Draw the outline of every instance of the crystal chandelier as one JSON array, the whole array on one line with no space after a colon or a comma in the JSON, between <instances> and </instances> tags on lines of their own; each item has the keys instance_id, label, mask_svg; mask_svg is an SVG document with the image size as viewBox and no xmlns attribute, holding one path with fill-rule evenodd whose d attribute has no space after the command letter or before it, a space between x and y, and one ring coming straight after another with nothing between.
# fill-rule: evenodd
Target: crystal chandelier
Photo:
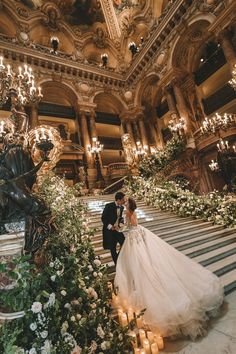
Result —
<instances>
[{"instance_id":1,"label":"crystal chandelier","mask_svg":"<svg viewBox=\"0 0 236 354\"><path fill-rule=\"evenodd\" d=\"M178 122L176 123L175 124L173 120L171 120L170 119L169 124L168 126L171 132L175 133L179 133L180 131L184 129L185 125L185 120L184 118L180 118Z\"/></svg>"},{"instance_id":2,"label":"crystal chandelier","mask_svg":"<svg viewBox=\"0 0 236 354\"><path fill-rule=\"evenodd\" d=\"M219 170L219 166L217 161L211 160L211 164L210 162L209 166L211 170L211 171L216 172L220 171Z\"/></svg>"},{"instance_id":3,"label":"crystal chandelier","mask_svg":"<svg viewBox=\"0 0 236 354\"><path fill-rule=\"evenodd\" d=\"M9 98L14 98L12 103L15 105L23 106L30 102L35 103L40 101L43 96L40 87L36 88L34 75L32 73L32 69L25 64L23 69L20 65L18 68L18 73L14 72L10 65L5 66L3 62L3 58L1 55L0 60L0 105L5 104Z\"/></svg>"},{"instance_id":4,"label":"crystal chandelier","mask_svg":"<svg viewBox=\"0 0 236 354\"><path fill-rule=\"evenodd\" d=\"M103 149L104 145L99 142L96 137L93 137L92 139L93 143L91 147L91 145L87 145L87 148L88 152L94 153L96 154L100 153Z\"/></svg>"},{"instance_id":5,"label":"crystal chandelier","mask_svg":"<svg viewBox=\"0 0 236 354\"><path fill-rule=\"evenodd\" d=\"M138 141L136 142L137 148L134 148L133 150L134 154L141 157L142 156L147 155L148 151L148 146L145 146L144 144L143 148L140 141Z\"/></svg>"},{"instance_id":6,"label":"crystal chandelier","mask_svg":"<svg viewBox=\"0 0 236 354\"><path fill-rule=\"evenodd\" d=\"M236 64L235 64L233 69L232 72L232 79L227 82L232 86L235 91L236 89Z\"/></svg>"},{"instance_id":7,"label":"crystal chandelier","mask_svg":"<svg viewBox=\"0 0 236 354\"><path fill-rule=\"evenodd\" d=\"M218 113L217 113L211 118L206 117L203 122L201 128L200 126L200 130L202 134L209 133L214 133L218 130L221 129L225 130L231 126L235 121L235 115L231 114L225 113L222 115L221 115Z\"/></svg>"}]
</instances>

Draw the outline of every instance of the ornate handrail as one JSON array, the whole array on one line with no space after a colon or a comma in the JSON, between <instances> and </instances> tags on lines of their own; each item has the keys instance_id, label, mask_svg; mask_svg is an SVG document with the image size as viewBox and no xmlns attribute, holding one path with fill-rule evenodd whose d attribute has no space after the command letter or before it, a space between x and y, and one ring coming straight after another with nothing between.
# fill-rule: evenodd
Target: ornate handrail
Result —
<instances>
[{"instance_id":1,"label":"ornate handrail","mask_svg":"<svg viewBox=\"0 0 236 354\"><path fill-rule=\"evenodd\" d=\"M127 176L125 176L123 177L110 185L105 188L102 192L102 194L109 194L114 193L114 192L119 190L120 189L121 189L124 184L125 180L129 177Z\"/></svg>"},{"instance_id":2,"label":"ornate handrail","mask_svg":"<svg viewBox=\"0 0 236 354\"><path fill-rule=\"evenodd\" d=\"M129 168L128 164L125 162L119 162L115 163L112 163L107 166L108 171L111 172L113 170L128 170Z\"/></svg>"}]
</instances>

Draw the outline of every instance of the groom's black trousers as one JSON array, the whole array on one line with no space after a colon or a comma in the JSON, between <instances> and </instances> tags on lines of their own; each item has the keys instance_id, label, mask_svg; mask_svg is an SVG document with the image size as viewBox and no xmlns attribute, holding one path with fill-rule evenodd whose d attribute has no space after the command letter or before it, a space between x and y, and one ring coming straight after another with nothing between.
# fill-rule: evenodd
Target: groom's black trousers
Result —
<instances>
[{"instance_id":1,"label":"groom's black trousers","mask_svg":"<svg viewBox=\"0 0 236 354\"><path fill-rule=\"evenodd\" d=\"M110 245L110 249L112 258L115 264L117 263L117 261L119 253L117 253L116 249L117 243L119 243L121 248L122 244L123 245L125 238L123 234L123 233L116 231L109 231L111 232Z\"/></svg>"}]
</instances>

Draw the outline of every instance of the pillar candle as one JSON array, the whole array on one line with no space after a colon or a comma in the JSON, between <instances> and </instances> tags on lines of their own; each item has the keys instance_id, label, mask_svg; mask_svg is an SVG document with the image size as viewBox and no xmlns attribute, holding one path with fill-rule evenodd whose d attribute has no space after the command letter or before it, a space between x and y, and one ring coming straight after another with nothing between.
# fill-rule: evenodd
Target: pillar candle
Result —
<instances>
[{"instance_id":1,"label":"pillar candle","mask_svg":"<svg viewBox=\"0 0 236 354\"><path fill-rule=\"evenodd\" d=\"M132 308L129 308L128 311L128 318L129 322L134 319L134 312Z\"/></svg>"},{"instance_id":2,"label":"pillar candle","mask_svg":"<svg viewBox=\"0 0 236 354\"><path fill-rule=\"evenodd\" d=\"M153 332L149 331L147 331L147 337L151 345L154 341L154 336Z\"/></svg>"},{"instance_id":3,"label":"pillar candle","mask_svg":"<svg viewBox=\"0 0 236 354\"><path fill-rule=\"evenodd\" d=\"M140 329L139 332L140 342L143 347L143 342L145 338L146 340L146 335L144 330L142 329Z\"/></svg>"},{"instance_id":4,"label":"pillar candle","mask_svg":"<svg viewBox=\"0 0 236 354\"><path fill-rule=\"evenodd\" d=\"M123 309L122 308L118 308L117 313L118 311L118 317L120 325L121 324L121 320L123 312Z\"/></svg>"},{"instance_id":5,"label":"pillar candle","mask_svg":"<svg viewBox=\"0 0 236 354\"><path fill-rule=\"evenodd\" d=\"M150 349L150 344L148 339L144 339L143 342L143 348L145 349L145 353L147 354L151 354Z\"/></svg>"},{"instance_id":6,"label":"pillar candle","mask_svg":"<svg viewBox=\"0 0 236 354\"><path fill-rule=\"evenodd\" d=\"M158 349L163 349L164 348L164 344L163 339L161 336L154 336L154 339L157 345L158 345Z\"/></svg>"},{"instance_id":7,"label":"pillar candle","mask_svg":"<svg viewBox=\"0 0 236 354\"><path fill-rule=\"evenodd\" d=\"M123 327L127 325L128 323L127 317L126 313L123 313L121 316L121 324Z\"/></svg>"},{"instance_id":8,"label":"pillar candle","mask_svg":"<svg viewBox=\"0 0 236 354\"><path fill-rule=\"evenodd\" d=\"M151 343L151 353L154 354L159 354L159 351L157 343L153 343L152 345Z\"/></svg>"},{"instance_id":9,"label":"pillar candle","mask_svg":"<svg viewBox=\"0 0 236 354\"><path fill-rule=\"evenodd\" d=\"M137 337L134 331L132 331L128 334L132 337L132 344L134 348L137 348L138 346Z\"/></svg>"},{"instance_id":10,"label":"pillar candle","mask_svg":"<svg viewBox=\"0 0 236 354\"><path fill-rule=\"evenodd\" d=\"M142 318L143 317L140 317L136 318L136 323L138 328L142 328L143 323Z\"/></svg>"}]
</instances>

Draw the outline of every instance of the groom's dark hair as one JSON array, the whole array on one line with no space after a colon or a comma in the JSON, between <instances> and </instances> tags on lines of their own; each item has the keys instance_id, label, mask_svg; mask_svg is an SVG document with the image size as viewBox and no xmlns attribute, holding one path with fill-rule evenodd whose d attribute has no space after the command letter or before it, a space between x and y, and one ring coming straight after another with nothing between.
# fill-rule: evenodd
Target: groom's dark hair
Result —
<instances>
[{"instance_id":1,"label":"groom's dark hair","mask_svg":"<svg viewBox=\"0 0 236 354\"><path fill-rule=\"evenodd\" d=\"M122 192L117 192L115 195L115 201L123 199L125 196L126 195Z\"/></svg>"}]
</instances>

